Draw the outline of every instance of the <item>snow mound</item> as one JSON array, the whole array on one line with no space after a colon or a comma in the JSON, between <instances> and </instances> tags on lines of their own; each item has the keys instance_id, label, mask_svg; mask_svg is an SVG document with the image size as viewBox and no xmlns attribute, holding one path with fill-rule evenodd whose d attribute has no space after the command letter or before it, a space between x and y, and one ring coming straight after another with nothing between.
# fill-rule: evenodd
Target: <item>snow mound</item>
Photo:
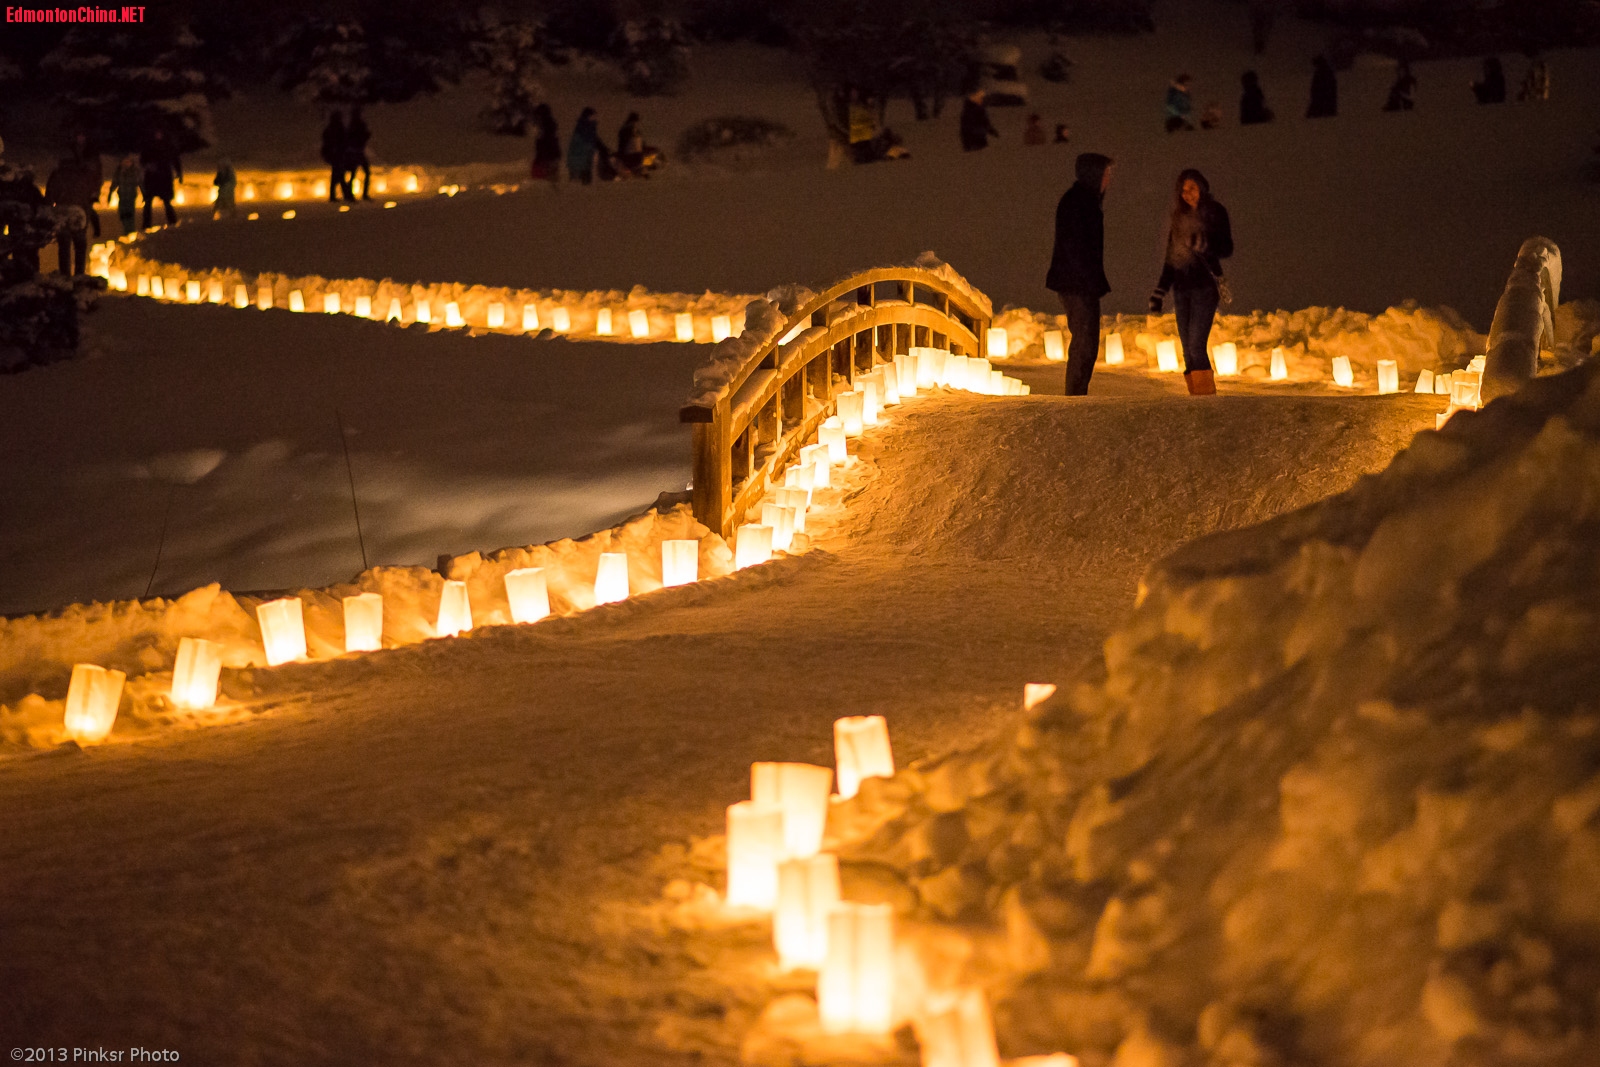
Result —
<instances>
[{"instance_id":1,"label":"snow mound","mask_svg":"<svg viewBox=\"0 0 1600 1067\"><path fill-rule=\"evenodd\" d=\"M1019 728L981 746L872 782L832 820L851 884L896 903L921 965L914 983L983 983L994 1003L1002 1050L1012 1055L1068 1049L1088 1064L1147 1065L1596 1063L1600 1052L1600 538L1600 361L1593 361L1424 433L1384 471L1331 498L1252 528L1219 533L1188 544L1147 571L1133 616L1105 642L1102 662L1029 714Z\"/></svg>"},{"instance_id":2,"label":"snow mound","mask_svg":"<svg viewBox=\"0 0 1600 1067\"><path fill-rule=\"evenodd\" d=\"M1212 347L1230 341L1238 346L1240 372L1247 377L1267 378L1273 348L1284 348L1289 381L1328 382L1332 357L1342 355L1350 358L1357 386L1376 387L1378 360L1396 360L1403 387L1411 385L1421 370L1449 371L1465 367L1473 355L1484 353L1487 337L1476 332L1451 308L1424 308L1409 304L1372 315L1341 308L1313 307L1295 311L1280 310L1218 315L1211 339ZM1102 334L1121 334L1127 361L1130 366L1153 365L1156 342L1164 340L1178 341L1174 314L1158 316L1107 316L1102 323ZM1065 316L1012 307L997 317L994 324L1007 330L1011 359L1024 362L1045 362L1044 332L1066 329Z\"/></svg>"},{"instance_id":3,"label":"snow mound","mask_svg":"<svg viewBox=\"0 0 1600 1067\"><path fill-rule=\"evenodd\" d=\"M172 670L181 637L202 637L221 644L223 665L235 672L266 665L256 606L284 594L302 598L309 658L319 660L344 655L343 597L368 591L384 596L383 638L386 649L433 639L445 578L466 582L475 627L512 623L504 582L506 571L526 567L545 568L552 617L569 615L595 607L594 582L602 551L627 554L630 596L662 589L662 540L697 539L701 580L732 573L733 556L723 538L696 521L685 504L650 510L615 527L580 538L444 559L438 571L420 567L373 567L346 584L257 595L231 594L214 583L173 599L77 604L54 613L0 620L0 752L11 746L49 747L67 740L61 723L72 664L86 662L127 672L128 682L112 739L122 739L163 726L228 722L244 713L252 690L248 676L225 674L219 708L196 713L177 709L169 700Z\"/></svg>"},{"instance_id":4,"label":"snow mound","mask_svg":"<svg viewBox=\"0 0 1600 1067\"><path fill-rule=\"evenodd\" d=\"M358 298L371 301L365 316L381 323L389 320L391 307L398 301L397 326L412 326L426 321L428 330L459 327L508 333L536 333L545 329L570 338L646 343L685 339L708 344L712 339L714 316L729 316L734 335L743 329L743 308L753 297L707 292L699 295L652 292L639 285L628 291L534 290L443 282L410 283L362 278L336 279L265 272L252 274L229 268L191 269L145 257L129 242L115 241L97 246L95 271L110 279L114 289L180 303L211 303L236 306L242 285L244 307L256 308L261 291L271 291L271 308L292 308L292 294L298 292L305 312L359 314ZM639 310L645 313L645 332L635 332L630 316ZM680 337L678 315L691 315L690 337ZM534 307L536 321L525 330L524 307ZM490 324L490 305L499 305L499 323ZM452 303L461 319L453 323L447 315ZM557 318L558 310L566 313L565 326ZM161 294L153 292L159 278Z\"/></svg>"}]
</instances>

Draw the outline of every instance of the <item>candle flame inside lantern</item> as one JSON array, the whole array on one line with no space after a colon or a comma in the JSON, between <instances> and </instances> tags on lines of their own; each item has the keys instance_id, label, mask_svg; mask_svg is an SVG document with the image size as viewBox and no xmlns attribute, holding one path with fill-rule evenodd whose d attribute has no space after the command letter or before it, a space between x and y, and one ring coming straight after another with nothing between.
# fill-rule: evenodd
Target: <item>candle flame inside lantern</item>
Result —
<instances>
[{"instance_id":1,"label":"candle flame inside lantern","mask_svg":"<svg viewBox=\"0 0 1600 1067\"><path fill-rule=\"evenodd\" d=\"M693 320L691 313L677 313L674 318L675 334L677 342L693 342L694 336Z\"/></svg>"},{"instance_id":2,"label":"candle flame inside lantern","mask_svg":"<svg viewBox=\"0 0 1600 1067\"><path fill-rule=\"evenodd\" d=\"M1421 394L1432 394L1434 391L1434 372L1430 369L1421 369L1415 388L1415 392Z\"/></svg>"},{"instance_id":3,"label":"candle flame inside lantern","mask_svg":"<svg viewBox=\"0 0 1600 1067\"><path fill-rule=\"evenodd\" d=\"M289 297L289 309L293 312L305 312L305 306L303 294L299 289L290 290Z\"/></svg>"},{"instance_id":4,"label":"candle flame inside lantern","mask_svg":"<svg viewBox=\"0 0 1600 1067\"><path fill-rule=\"evenodd\" d=\"M1107 365L1120 365L1124 363L1125 355L1122 337L1117 333L1110 333L1105 340L1105 361Z\"/></svg>"},{"instance_id":5,"label":"candle flame inside lantern","mask_svg":"<svg viewBox=\"0 0 1600 1067\"><path fill-rule=\"evenodd\" d=\"M647 312L641 309L635 309L630 311L628 316L631 335L636 339L649 337L649 322Z\"/></svg>"},{"instance_id":6,"label":"candle flame inside lantern","mask_svg":"<svg viewBox=\"0 0 1600 1067\"><path fill-rule=\"evenodd\" d=\"M164 280L159 276L153 276L150 281L149 291L151 296L155 298L164 298Z\"/></svg>"},{"instance_id":7,"label":"candle flame inside lantern","mask_svg":"<svg viewBox=\"0 0 1600 1067\"><path fill-rule=\"evenodd\" d=\"M720 342L728 338L732 332L731 317L727 315L717 315L712 317L711 324L713 342Z\"/></svg>"},{"instance_id":8,"label":"candle flame inside lantern","mask_svg":"<svg viewBox=\"0 0 1600 1067\"><path fill-rule=\"evenodd\" d=\"M772 910L777 893L777 866L783 857L783 811L777 805L761 804L754 801L742 801L727 808L727 859L728 879L726 901L729 906Z\"/></svg>"},{"instance_id":9,"label":"candle flame inside lantern","mask_svg":"<svg viewBox=\"0 0 1600 1067\"><path fill-rule=\"evenodd\" d=\"M615 552L607 552L600 554L594 588L596 605L617 602L627 599L629 592L627 557L625 553Z\"/></svg>"},{"instance_id":10,"label":"candle flame inside lantern","mask_svg":"<svg viewBox=\"0 0 1600 1067\"><path fill-rule=\"evenodd\" d=\"M536 622L548 616L550 611L546 573L542 567L514 569L506 573L504 581L513 621L520 624Z\"/></svg>"},{"instance_id":11,"label":"candle flame inside lantern","mask_svg":"<svg viewBox=\"0 0 1600 1067\"><path fill-rule=\"evenodd\" d=\"M1434 394L1448 396L1452 395L1453 373L1448 371L1434 374Z\"/></svg>"},{"instance_id":12,"label":"candle flame inside lantern","mask_svg":"<svg viewBox=\"0 0 1600 1067\"><path fill-rule=\"evenodd\" d=\"M419 191L420 185L418 177L414 174L407 174L404 180L404 191L408 193L415 193Z\"/></svg>"},{"instance_id":13,"label":"candle flame inside lantern","mask_svg":"<svg viewBox=\"0 0 1600 1067\"><path fill-rule=\"evenodd\" d=\"M661 542L663 586L673 587L694 583L698 578L699 541L691 539L666 539Z\"/></svg>"},{"instance_id":14,"label":"candle flame inside lantern","mask_svg":"<svg viewBox=\"0 0 1600 1067\"><path fill-rule=\"evenodd\" d=\"M179 279L175 277L169 277L166 282L166 295L168 299L177 300L182 299L183 293L183 286Z\"/></svg>"},{"instance_id":15,"label":"candle flame inside lantern","mask_svg":"<svg viewBox=\"0 0 1600 1067\"><path fill-rule=\"evenodd\" d=\"M73 666L65 707L63 725L69 736L80 742L98 742L110 733L116 717L126 675L121 671L80 663Z\"/></svg>"},{"instance_id":16,"label":"candle flame inside lantern","mask_svg":"<svg viewBox=\"0 0 1600 1067\"><path fill-rule=\"evenodd\" d=\"M502 329L505 322L504 305L498 302L492 302L488 304L486 315L486 324L489 329Z\"/></svg>"},{"instance_id":17,"label":"candle flame inside lantern","mask_svg":"<svg viewBox=\"0 0 1600 1067\"><path fill-rule=\"evenodd\" d=\"M210 303L219 304L224 301L224 294L222 282L218 279L211 279L208 283L208 300Z\"/></svg>"},{"instance_id":18,"label":"candle flame inside lantern","mask_svg":"<svg viewBox=\"0 0 1600 1067\"><path fill-rule=\"evenodd\" d=\"M1029 710L1046 700L1057 691L1057 686L1053 683L1026 683L1024 687L1024 711Z\"/></svg>"},{"instance_id":19,"label":"candle flame inside lantern","mask_svg":"<svg viewBox=\"0 0 1600 1067\"><path fill-rule=\"evenodd\" d=\"M174 190L174 194L172 202L175 206L183 206L186 202L186 196L182 186L177 186Z\"/></svg>"},{"instance_id":20,"label":"candle flame inside lantern","mask_svg":"<svg viewBox=\"0 0 1600 1067\"><path fill-rule=\"evenodd\" d=\"M383 598L380 593L366 592L342 598L343 603L346 652L376 651L382 648L383 614Z\"/></svg>"},{"instance_id":21,"label":"candle flame inside lantern","mask_svg":"<svg viewBox=\"0 0 1600 1067\"><path fill-rule=\"evenodd\" d=\"M1063 361L1066 357L1066 348L1062 331L1053 330L1044 332L1043 339L1044 352L1047 360L1052 361Z\"/></svg>"},{"instance_id":22,"label":"candle flame inside lantern","mask_svg":"<svg viewBox=\"0 0 1600 1067\"><path fill-rule=\"evenodd\" d=\"M1333 357L1331 366L1333 379L1335 384L1342 387L1350 387L1354 385L1353 370L1349 358L1341 355Z\"/></svg>"},{"instance_id":23,"label":"candle flame inside lantern","mask_svg":"<svg viewBox=\"0 0 1600 1067\"><path fill-rule=\"evenodd\" d=\"M829 909L826 956L818 977L818 1009L822 1030L832 1033L848 1032L882 1034L890 1032L892 1017L893 961L893 911L891 905L842 902Z\"/></svg>"},{"instance_id":24,"label":"candle flame inside lantern","mask_svg":"<svg viewBox=\"0 0 1600 1067\"><path fill-rule=\"evenodd\" d=\"M1001 1067L989 1008L981 989L965 988L948 992L930 994L917 1020L916 1029L921 1050L923 1067Z\"/></svg>"},{"instance_id":25,"label":"candle flame inside lantern","mask_svg":"<svg viewBox=\"0 0 1600 1067\"><path fill-rule=\"evenodd\" d=\"M522 315L522 327L524 331L536 331L540 328L537 309L534 304L530 303L523 306Z\"/></svg>"},{"instance_id":26,"label":"candle flame inside lantern","mask_svg":"<svg viewBox=\"0 0 1600 1067\"><path fill-rule=\"evenodd\" d=\"M895 770L886 721L881 715L841 717L835 721L834 730L837 774L839 795L847 799L858 794L861 780L871 777L893 777Z\"/></svg>"},{"instance_id":27,"label":"candle flame inside lantern","mask_svg":"<svg viewBox=\"0 0 1600 1067\"><path fill-rule=\"evenodd\" d=\"M253 183L245 183L242 188L241 199L245 201L252 201L256 199L256 190Z\"/></svg>"},{"instance_id":28,"label":"candle flame inside lantern","mask_svg":"<svg viewBox=\"0 0 1600 1067\"><path fill-rule=\"evenodd\" d=\"M301 600L295 596L262 603L256 609L262 635L265 655L269 667L305 658L307 652Z\"/></svg>"},{"instance_id":29,"label":"candle flame inside lantern","mask_svg":"<svg viewBox=\"0 0 1600 1067\"><path fill-rule=\"evenodd\" d=\"M386 322L399 321L403 320L403 310L401 302L398 298L391 298L388 310L385 319Z\"/></svg>"},{"instance_id":30,"label":"candle flame inside lantern","mask_svg":"<svg viewBox=\"0 0 1600 1067\"><path fill-rule=\"evenodd\" d=\"M286 220L293 220L296 216L296 212L292 208L283 212L281 217Z\"/></svg>"},{"instance_id":31,"label":"candle flame inside lantern","mask_svg":"<svg viewBox=\"0 0 1600 1067\"><path fill-rule=\"evenodd\" d=\"M612 315L610 308L602 308L597 311L595 333L601 336L609 336L613 334Z\"/></svg>"},{"instance_id":32,"label":"candle flame inside lantern","mask_svg":"<svg viewBox=\"0 0 1600 1067\"><path fill-rule=\"evenodd\" d=\"M771 560L773 545L773 528L767 525L747 523L739 526L736 534L735 557L735 569L741 569L766 563Z\"/></svg>"},{"instance_id":33,"label":"candle flame inside lantern","mask_svg":"<svg viewBox=\"0 0 1600 1067\"><path fill-rule=\"evenodd\" d=\"M458 328L464 325L464 320L462 316L457 302L453 301L448 301L445 309L446 317L446 326L452 328Z\"/></svg>"},{"instance_id":34,"label":"candle flame inside lantern","mask_svg":"<svg viewBox=\"0 0 1600 1067\"><path fill-rule=\"evenodd\" d=\"M987 341L985 355L991 358L1006 358L1008 354L1008 340L1007 331L1001 327L992 327L987 330Z\"/></svg>"},{"instance_id":35,"label":"candle flame inside lantern","mask_svg":"<svg viewBox=\"0 0 1600 1067\"><path fill-rule=\"evenodd\" d=\"M185 292L186 300L191 303L198 303L201 299L201 287L198 280L188 280L185 285Z\"/></svg>"},{"instance_id":36,"label":"candle flame inside lantern","mask_svg":"<svg viewBox=\"0 0 1600 1067\"><path fill-rule=\"evenodd\" d=\"M1215 371L1218 376L1236 376L1239 372L1239 360L1236 342L1223 342L1214 348L1212 355Z\"/></svg>"},{"instance_id":37,"label":"candle flame inside lantern","mask_svg":"<svg viewBox=\"0 0 1600 1067\"><path fill-rule=\"evenodd\" d=\"M313 191L313 195L318 198L327 197L328 190L327 181L320 179L314 182Z\"/></svg>"},{"instance_id":38,"label":"candle flame inside lantern","mask_svg":"<svg viewBox=\"0 0 1600 1067\"><path fill-rule=\"evenodd\" d=\"M1158 372L1177 372L1180 366L1178 356L1176 342L1170 339L1158 341L1156 348L1157 368Z\"/></svg>"},{"instance_id":39,"label":"candle flame inside lantern","mask_svg":"<svg viewBox=\"0 0 1600 1067\"><path fill-rule=\"evenodd\" d=\"M878 421L878 414L881 398L881 377L876 377L872 374L867 374L857 381L858 394L862 399L862 421L864 426L876 425Z\"/></svg>"},{"instance_id":40,"label":"candle flame inside lantern","mask_svg":"<svg viewBox=\"0 0 1600 1067\"><path fill-rule=\"evenodd\" d=\"M262 310L267 310L273 308L273 293L271 288L265 287L260 287L257 291L257 307Z\"/></svg>"},{"instance_id":41,"label":"candle flame inside lantern","mask_svg":"<svg viewBox=\"0 0 1600 1067\"><path fill-rule=\"evenodd\" d=\"M837 407L844 437L859 437L864 431L864 398L861 392L840 393L837 398Z\"/></svg>"},{"instance_id":42,"label":"candle flame inside lantern","mask_svg":"<svg viewBox=\"0 0 1600 1067\"><path fill-rule=\"evenodd\" d=\"M1271 353L1270 374L1271 380L1286 380L1288 376L1286 356L1286 350L1280 346L1274 348Z\"/></svg>"},{"instance_id":43,"label":"candle flame inside lantern","mask_svg":"<svg viewBox=\"0 0 1600 1067\"><path fill-rule=\"evenodd\" d=\"M1378 360L1377 366L1378 390L1380 394L1391 394L1399 391L1399 380L1398 363L1394 360Z\"/></svg>"},{"instance_id":44,"label":"candle flame inside lantern","mask_svg":"<svg viewBox=\"0 0 1600 1067\"><path fill-rule=\"evenodd\" d=\"M916 376L917 355L907 353L894 355L893 372L898 394L902 398L914 397L917 393Z\"/></svg>"},{"instance_id":45,"label":"candle flame inside lantern","mask_svg":"<svg viewBox=\"0 0 1600 1067\"><path fill-rule=\"evenodd\" d=\"M564 307L556 307L552 313L552 329L559 334L571 331L571 318L569 310Z\"/></svg>"},{"instance_id":46,"label":"candle flame inside lantern","mask_svg":"<svg viewBox=\"0 0 1600 1067\"><path fill-rule=\"evenodd\" d=\"M109 280L112 287L119 291L126 292L128 287L126 272L120 268L111 271Z\"/></svg>"},{"instance_id":47,"label":"candle flame inside lantern","mask_svg":"<svg viewBox=\"0 0 1600 1067\"><path fill-rule=\"evenodd\" d=\"M751 767L751 798L758 804L773 804L782 810L784 823L784 853L787 858L806 858L814 855L821 849L833 776L829 768L800 763L756 762Z\"/></svg>"},{"instance_id":48,"label":"candle flame inside lantern","mask_svg":"<svg viewBox=\"0 0 1600 1067\"><path fill-rule=\"evenodd\" d=\"M328 293L324 295L324 312L331 314L336 314L340 312L341 308L341 303L339 294L335 293Z\"/></svg>"},{"instance_id":49,"label":"candle flame inside lantern","mask_svg":"<svg viewBox=\"0 0 1600 1067\"><path fill-rule=\"evenodd\" d=\"M457 580L446 580L443 586L436 624L436 634L441 637L453 636L471 630L473 625L469 598L466 582Z\"/></svg>"},{"instance_id":50,"label":"candle flame inside lantern","mask_svg":"<svg viewBox=\"0 0 1600 1067\"><path fill-rule=\"evenodd\" d=\"M354 312L356 316L368 319L372 318L372 297L365 295L355 297L355 303Z\"/></svg>"},{"instance_id":51,"label":"candle flame inside lantern","mask_svg":"<svg viewBox=\"0 0 1600 1067\"><path fill-rule=\"evenodd\" d=\"M235 285L233 304L238 309L243 309L249 306L250 301L247 287L242 284Z\"/></svg>"},{"instance_id":52,"label":"candle flame inside lantern","mask_svg":"<svg viewBox=\"0 0 1600 1067\"><path fill-rule=\"evenodd\" d=\"M415 321L419 323L427 324L431 323L431 308L428 300L420 300L415 302Z\"/></svg>"},{"instance_id":53,"label":"candle flame inside lantern","mask_svg":"<svg viewBox=\"0 0 1600 1067\"><path fill-rule=\"evenodd\" d=\"M778 883L773 925L774 941L782 970L819 969L825 961L827 952L828 914L841 898L838 857L828 852L806 858L785 860L778 866Z\"/></svg>"},{"instance_id":54,"label":"candle flame inside lantern","mask_svg":"<svg viewBox=\"0 0 1600 1067\"><path fill-rule=\"evenodd\" d=\"M212 707L216 702L221 665L222 645L205 639L185 637L180 640L176 657L170 694L172 702L179 707L198 710Z\"/></svg>"}]
</instances>

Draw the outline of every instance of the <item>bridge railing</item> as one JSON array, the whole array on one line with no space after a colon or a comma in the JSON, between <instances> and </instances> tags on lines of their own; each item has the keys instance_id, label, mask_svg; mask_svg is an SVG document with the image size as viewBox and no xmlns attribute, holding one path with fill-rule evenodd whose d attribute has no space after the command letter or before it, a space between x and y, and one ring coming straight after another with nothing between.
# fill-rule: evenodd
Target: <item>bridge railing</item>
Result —
<instances>
[{"instance_id":1,"label":"bridge railing","mask_svg":"<svg viewBox=\"0 0 1600 1067\"><path fill-rule=\"evenodd\" d=\"M945 348L956 354L978 356L993 314L986 298L954 280L953 273L916 266L874 269L846 278L806 301L769 340L748 355L714 397L701 396L680 410L680 421L693 424L693 510L698 520L727 538L835 408L837 394L854 390L856 377L917 347Z\"/></svg>"}]
</instances>

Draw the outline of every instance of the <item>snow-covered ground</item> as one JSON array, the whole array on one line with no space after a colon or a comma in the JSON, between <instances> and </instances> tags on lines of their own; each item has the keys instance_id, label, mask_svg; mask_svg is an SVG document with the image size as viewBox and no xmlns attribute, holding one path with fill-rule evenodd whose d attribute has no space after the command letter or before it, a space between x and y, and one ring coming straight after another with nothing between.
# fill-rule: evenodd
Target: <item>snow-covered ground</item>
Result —
<instances>
[{"instance_id":1,"label":"snow-covered ground","mask_svg":"<svg viewBox=\"0 0 1600 1067\"><path fill-rule=\"evenodd\" d=\"M1184 539L1305 504L1384 464L1438 405L1418 398L1238 397L1200 403L1133 376L1084 403L1045 397L918 400L868 440L850 504L816 527L820 549L780 564L531 627L490 629L392 652L245 674L233 682L247 721L138 743L10 760L0 788L8 829L0 840L0 928L7 932L0 982L23 995L0 998L0 1032L24 1042L171 1046L191 1062L437 1062L442 1055L479 1063L727 1063L772 992L764 979L700 970L720 952L639 912L684 865L671 843L720 831L723 806L743 796L753 758L829 759L829 723L837 714L887 713L903 764L1013 724L1023 681L1068 680L1130 603L1140 569Z\"/></svg>"},{"instance_id":2,"label":"snow-covered ground","mask_svg":"<svg viewBox=\"0 0 1600 1067\"><path fill-rule=\"evenodd\" d=\"M1125 624L1144 568L1195 537L1273 518L1384 468L1438 412L1443 398L1330 396L1325 386L1223 382L1225 397L1192 401L1175 378L1101 368L1088 401L1059 398L1060 365L1019 367L1035 397L921 399L873 433L801 557L544 623L279 668L228 670L226 725L134 732L105 747L6 755L0 782L0 1032L12 1045L168 1047L199 1063L714 1063L798 1053L762 1013L782 993L760 924L705 930L661 895L669 879L719 881L706 859L755 758L829 761L829 724L838 714L887 714L902 766L993 738L979 753L1015 752L1023 682L1064 683L1043 719L1050 775L1029 764L1011 784L1057 837L1074 824L1089 881L1026 880L1024 918L1057 926L996 957L983 936L970 979L991 987L1008 1053L1070 1049L1094 1065L1136 1033L1116 1067L1143 1067L1200 1042L1217 1064L1449 1062L1507 1062L1523 1053L1563 1066L1594 1062L1592 767L1593 384L1425 437L1382 478L1312 512L1186 549L1150 574L1149 595ZM1520 240L1539 231L1564 247L1567 298L1595 297L1600 210L1577 174L1599 119L1593 54L1556 53L1552 103L1479 110L1466 102L1471 63L1422 64L1418 114L1377 114L1389 70L1364 59L1344 81L1345 118L1313 125L1297 118L1317 31L1289 21L1260 65L1278 124L1166 138L1157 125L1166 78L1185 68L1230 112L1247 37L1238 5L1167 4L1156 37L1072 42L1073 83L1030 81L1045 119L1074 125L1071 149L1020 147L1020 113L997 113L1001 144L977 157L955 152L953 123L891 118L913 148L912 162L830 172L800 73L758 49L706 50L689 92L642 106L652 137L730 110L783 119L800 136L761 161L671 168L649 183L439 197L386 211L305 206L294 219L184 226L140 248L195 268L537 288L753 292L936 250L1001 304L1054 312L1041 288L1052 209L1077 149L1107 150L1122 162L1108 204L1113 311L1142 312L1173 174L1198 163L1235 215L1238 309L1385 308L1411 297L1456 308L1482 331ZM675 417L704 349L418 332L348 318L171 305L113 296L88 323L85 359L0 379L0 494L0 612L143 593L166 524L158 594L219 580L233 592L335 584L361 569L335 407L343 418L371 561L401 564L604 529L688 478L688 435ZM472 132L474 100L460 92L372 115L380 158L441 166L509 160L526 147ZM218 109L225 150L243 165L306 165L319 120L307 110L240 100ZM893 891L919 923L970 889L976 851L939 870L905 867L887 838L856 846L855 893ZM922 834L930 809L983 828L982 754L904 776L902 829ZM551 76L559 113L598 101L608 126L626 104L600 73ZM1389 325L1443 348L1471 335L1447 316L1405 311ZM108 652L161 671L168 635L131 639ZM8 673L6 697L65 688L59 663L47 681ZM1012 914L987 884L963 923ZM1593 334L1593 308L1563 312L1567 330ZM1307 349L1328 321L1300 311ZM1178 813L1217 810L1196 834Z\"/></svg>"}]
</instances>

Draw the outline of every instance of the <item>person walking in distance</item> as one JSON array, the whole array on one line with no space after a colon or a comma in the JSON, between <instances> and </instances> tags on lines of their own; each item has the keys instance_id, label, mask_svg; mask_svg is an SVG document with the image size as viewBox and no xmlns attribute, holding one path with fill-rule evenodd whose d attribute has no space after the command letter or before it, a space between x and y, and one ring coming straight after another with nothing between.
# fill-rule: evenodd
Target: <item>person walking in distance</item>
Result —
<instances>
[{"instance_id":1,"label":"person walking in distance","mask_svg":"<svg viewBox=\"0 0 1600 1067\"><path fill-rule=\"evenodd\" d=\"M353 199L353 179L358 170L362 175L361 184L362 194L360 199L370 201L371 169L366 147L371 140L371 132L364 120L360 106L352 108L345 139L344 191L347 200Z\"/></svg>"},{"instance_id":2,"label":"person walking in distance","mask_svg":"<svg viewBox=\"0 0 1600 1067\"><path fill-rule=\"evenodd\" d=\"M990 137L1000 136L990 119L986 103L986 93L981 87L966 95L959 121L960 141L964 152L980 151L986 148Z\"/></svg>"},{"instance_id":3,"label":"person walking in distance","mask_svg":"<svg viewBox=\"0 0 1600 1067\"><path fill-rule=\"evenodd\" d=\"M1111 181L1115 161L1105 155L1084 152L1075 159L1075 182L1061 198L1056 211L1053 252L1045 286L1056 292L1066 313L1070 335L1065 388L1066 395L1086 395L1099 350L1101 300L1111 290L1104 271L1104 236L1103 199Z\"/></svg>"},{"instance_id":4,"label":"person walking in distance","mask_svg":"<svg viewBox=\"0 0 1600 1067\"><path fill-rule=\"evenodd\" d=\"M152 226L152 207L155 200L161 199L168 225L176 225L178 220L172 201L175 184L183 181L181 158L163 130L157 129L141 154L143 206L143 226L147 229Z\"/></svg>"},{"instance_id":5,"label":"person walking in distance","mask_svg":"<svg viewBox=\"0 0 1600 1067\"><path fill-rule=\"evenodd\" d=\"M596 110L591 107L585 107L576 122L567 152L567 165L570 179L589 186L594 180L597 159L606 151L599 138Z\"/></svg>"},{"instance_id":6,"label":"person walking in distance","mask_svg":"<svg viewBox=\"0 0 1600 1067\"><path fill-rule=\"evenodd\" d=\"M347 159L347 133L341 113L336 108L331 114L321 134L321 157L330 166L329 189L329 202L338 200L341 189L345 189L345 198L349 201Z\"/></svg>"},{"instance_id":7,"label":"person walking in distance","mask_svg":"<svg viewBox=\"0 0 1600 1067\"><path fill-rule=\"evenodd\" d=\"M1274 120L1274 113L1268 105L1256 70L1245 71L1241 76L1240 125L1247 125L1268 123Z\"/></svg>"},{"instance_id":8,"label":"person walking in distance","mask_svg":"<svg viewBox=\"0 0 1600 1067\"><path fill-rule=\"evenodd\" d=\"M137 155L129 153L121 160L113 174L112 183L117 199L116 210L125 235L134 232L136 228L136 213L138 208L142 174Z\"/></svg>"},{"instance_id":9,"label":"person walking in distance","mask_svg":"<svg viewBox=\"0 0 1600 1067\"><path fill-rule=\"evenodd\" d=\"M1230 218L1225 208L1211 196L1208 180L1196 169L1185 169L1178 177L1175 201L1170 213L1163 270L1148 302L1151 314L1161 314L1166 293L1172 290L1178 330L1186 367L1185 378L1191 395L1210 395L1215 393L1214 377L1208 354L1208 338L1226 286L1222 274L1221 260L1231 256L1234 250Z\"/></svg>"},{"instance_id":10,"label":"person walking in distance","mask_svg":"<svg viewBox=\"0 0 1600 1067\"><path fill-rule=\"evenodd\" d=\"M1173 80L1167 89L1164 106L1165 117L1164 128L1169 134L1181 131L1192 131L1194 127L1190 120L1192 109L1191 89L1192 79L1188 73L1181 73Z\"/></svg>"},{"instance_id":11,"label":"person walking in distance","mask_svg":"<svg viewBox=\"0 0 1600 1067\"><path fill-rule=\"evenodd\" d=\"M1329 60L1324 55L1319 55L1315 58L1310 93L1310 100L1306 114L1307 118L1336 117L1338 112L1338 86L1337 77Z\"/></svg>"},{"instance_id":12,"label":"person walking in distance","mask_svg":"<svg viewBox=\"0 0 1600 1067\"><path fill-rule=\"evenodd\" d=\"M1484 105L1505 103L1507 95L1507 87L1502 63L1498 57L1490 56L1483 60L1483 75L1481 79L1470 84L1477 103Z\"/></svg>"},{"instance_id":13,"label":"person walking in distance","mask_svg":"<svg viewBox=\"0 0 1600 1067\"><path fill-rule=\"evenodd\" d=\"M1390 89L1382 110L1386 112L1394 112L1411 111L1415 109L1414 95L1417 85L1417 80L1412 72L1408 61L1402 60L1398 62L1395 80Z\"/></svg>"}]
</instances>

